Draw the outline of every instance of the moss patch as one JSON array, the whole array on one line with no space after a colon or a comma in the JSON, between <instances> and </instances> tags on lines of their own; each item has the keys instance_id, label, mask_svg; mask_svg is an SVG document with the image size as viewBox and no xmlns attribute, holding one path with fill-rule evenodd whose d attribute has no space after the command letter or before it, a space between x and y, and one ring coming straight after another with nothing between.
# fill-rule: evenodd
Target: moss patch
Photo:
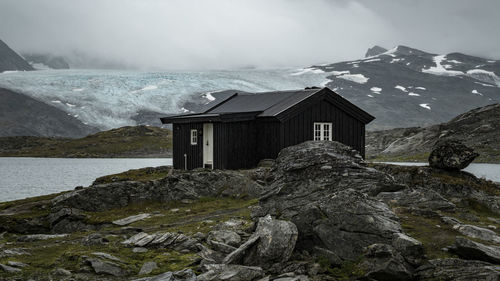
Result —
<instances>
[{"instance_id":1,"label":"moss patch","mask_svg":"<svg viewBox=\"0 0 500 281\"><path fill-rule=\"evenodd\" d=\"M128 170L128 171L116 174L107 175L96 179L93 184L101 184L114 182L125 181L146 181L160 179L167 177L170 171L171 171L171 167L167 166L161 166L159 167L149 167L145 168Z\"/></svg>"}]
</instances>

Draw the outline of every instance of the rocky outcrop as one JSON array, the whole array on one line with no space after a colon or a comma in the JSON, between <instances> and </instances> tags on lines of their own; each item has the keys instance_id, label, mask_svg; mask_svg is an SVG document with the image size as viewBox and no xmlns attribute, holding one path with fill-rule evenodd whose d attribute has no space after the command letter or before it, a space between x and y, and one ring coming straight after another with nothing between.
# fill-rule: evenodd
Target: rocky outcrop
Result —
<instances>
[{"instance_id":1,"label":"rocky outcrop","mask_svg":"<svg viewBox=\"0 0 500 281\"><path fill-rule=\"evenodd\" d=\"M93 185L89 187L63 194L52 201L55 209L68 206L86 211L102 211L144 202L161 202L163 203L177 201L198 199L202 197L212 197L221 195L238 197L244 195L256 197L265 188L249 179L242 174L236 171L222 170L208 171L200 169L192 172L188 172L177 170L172 171L171 175L160 180L144 182L128 181Z\"/></svg>"},{"instance_id":2,"label":"rocky outcrop","mask_svg":"<svg viewBox=\"0 0 500 281\"><path fill-rule=\"evenodd\" d=\"M367 159L379 159L383 161L407 161L411 159L415 159L421 162L428 162L428 154L430 150L437 142L447 139L454 139L459 140L469 147L471 147L480 154L476 160L478 162L487 162L498 163L500 160L500 151L497 140L500 136L500 104L496 103L471 110L459 115L447 122L426 127L420 127L402 128L380 131L368 131L366 135L366 151Z\"/></svg>"},{"instance_id":3,"label":"rocky outcrop","mask_svg":"<svg viewBox=\"0 0 500 281\"><path fill-rule=\"evenodd\" d=\"M462 258L472 260L479 260L489 262L496 264L500 264L500 246L488 246L481 243L475 242L465 238L457 237L455 243L450 249L454 253Z\"/></svg>"},{"instance_id":4,"label":"rocky outcrop","mask_svg":"<svg viewBox=\"0 0 500 281\"><path fill-rule=\"evenodd\" d=\"M388 50L380 46L376 45L368 49L365 55L365 57L370 57L378 55L383 53L387 51Z\"/></svg>"},{"instance_id":5,"label":"rocky outcrop","mask_svg":"<svg viewBox=\"0 0 500 281\"><path fill-rule=\"evenodd\" d=\"M269 213L280 219L290 220L297 226L299 233L297 248L315 252L318 256L327 256L333 264L339 264L346 260L355 260L362 254L365 247L376 243L391 244L395 234L402 232L398 219L385 203L373 197L382 192L398 191L404 188L387 175L377 170L367 167L357 153L346 146L335 142L320 142L310 141L295 146L286 148L281 151L273 168L276 180L271 186L269 192L263 196L253 214L257 216L263 213Z\"/></svg>"},{"instance_id":6,"label":"rocky outcrop","mask_svg":"<svg viewBox=\"0 0 500 281\"><path fill-rule=\"evenodd\" d=\"M409 268L411 268L404 259L394 248L389 245L383 244L374 244L367 247L363 260L359 266L365 273L365 277L369 279L380 280L412 280L412 273Z\"/></svg>"},{"instance_id":7,"label":"rocky outcrop","mask_svg":"<svg viewBox=\"0 0 500 281\"><path fill-rule=\"evenodd\" d=\"M416 270L415 275L418 281L419 280L425 281L438 280L471 281L471 280L484 281L490 281L497 280L500 275L500 266L480 261L455 259L451 258L449 259L442 259L430 260L427 264L422 266Z\"/></svg>"},{"instance_id":8,"label":"rocky outcrop","mask_svg":"<svg viewBox=\"0 0 500 281\"><path fill-rule=\"evenodd\" d=\"M197 281L196 275L193 271L192 269L184 269L186 270L182 270L173 272L166 272L152 277L148 277L137 279L132 280L134 281Z\"/></svg>"},{"instance_id":9,"label":"rocky outcrop","mask_svg":"<svg viewBox=\"0 0 500 281\"><path fill-rule=\"evenodd\" d=\"M500 214L500 185L493 182L478 178L466 172L453 172L427 167L404 166L380 164L372 164L373 167L392 176L397 182L408 187L399 192L385 193L378 194L378 197L396 206L402 206L421 211L430 210L434 211L439 210L446 210L451 211L455 209L457 205L468 206L472 202L476 202L488 209L493 213Z\"/></svg>"},{"instance_id":10,"label":"rocky outcrop","mask_svg":"<svg viewBox=\"0 0 500 281\"><path fill-rule=\"evenodd\" d=\"M205 272L197 277L197 281L215 281L219 280L232 281L247 281L256 280L264 276L264 271L259 267L250 266L219 264L210 264L201 268Z\"/></svg>"},{"instance_id":11,"label":"rocky outcrop","mask_svg":"<svg viewBox=\"0 0 500 281\"><path fill-rule=\"evenodd\" d=\"M5 43L0 39L0 73L4 71L21 71L34 70L32 66L13 50Z\"/></svg>"},{"instance_id":12,"label":"rocky outcrop","mask_svg":"<svg viewBox=\"0 0 500 281\"><path fill-rule=\"evenodd\" d=\"M466 146L459 141L455 140L444 140L437 143L433 148L430 154L428 159L430 167L447 170L453 171L457 171L466 168L479 154L475 153L473 149Z\"/></svg>"}]
</instances>

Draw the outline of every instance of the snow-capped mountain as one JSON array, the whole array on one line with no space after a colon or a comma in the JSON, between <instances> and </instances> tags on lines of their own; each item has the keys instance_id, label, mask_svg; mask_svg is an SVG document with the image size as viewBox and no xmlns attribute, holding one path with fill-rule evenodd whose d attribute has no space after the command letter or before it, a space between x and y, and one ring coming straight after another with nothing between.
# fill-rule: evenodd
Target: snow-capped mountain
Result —
<instances>
[{"instance_id":1,"label":"snow-capped mountain","mask_svg":"<svg viewBox=\"0 0 500 281\"><path fill-rule=\"evenodd\" d=\"M377 119L369 125L368 130L402 127L423 126L447 121L455 116L471 109L500 101L500 61L480 58L458 53L452 53L445 55L438 55L403 46L398 46L390 50L384 51L381 47L371 48L367 54L376 54L359 60L313 66L307 69L313 72L325 72L330 80L324 84L354 103L374 115Z\"/></svg>"},{"instance_id":2,"label":"snow-capped mountain","mask_svg":"<svg viewBox=\"0 0 500 281\"><path fill-rule=\"evenodd\" d=\"M159 125L158 116L197 110L218 97L217 91L232 90L251 92L296 89L312 86L327 86L378 118L367 126L369 130L422 126L441 123L471 109L500 101L500 61L480 58L457 53L442 55L433 54L403 46L399 46L389 50L379 47L371 48L368 52L369 57L357 60L315 66L299 69L212 71L168 72L155 72L107 70L52 70L0 73L0 86L23 94L57 108L78 119L86 125L104 130L129 125L147 124Z\"/></svg>"}]
</instances>

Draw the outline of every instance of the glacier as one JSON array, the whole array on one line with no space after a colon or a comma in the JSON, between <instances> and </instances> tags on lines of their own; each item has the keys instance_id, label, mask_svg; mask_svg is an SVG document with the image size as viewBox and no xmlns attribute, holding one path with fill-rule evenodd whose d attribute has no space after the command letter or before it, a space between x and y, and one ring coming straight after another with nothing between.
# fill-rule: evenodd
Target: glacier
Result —
<instances>
[{"instance_id":1,"label":"glacier","mask_svg":"<svg viewBox=\"0 0 500 281\"><path fill-rule=\"evenodd\" d=\"M295 89L325 84L328 74L318 71L304 71L298 74L295 68L265 70L259 69L223 71L148 72L140 71L102 70L43 70L22 72L8 72L0 73L0 86L26 95L61 109L85 123L103 130L129 125L137 124L131 117L142 111L148 111L171 114L184 112L183 105L187 102L197 99L204 99L208 102L213 99L211 93L228 89L252 92Z\"/></svg>"}]
</instances>

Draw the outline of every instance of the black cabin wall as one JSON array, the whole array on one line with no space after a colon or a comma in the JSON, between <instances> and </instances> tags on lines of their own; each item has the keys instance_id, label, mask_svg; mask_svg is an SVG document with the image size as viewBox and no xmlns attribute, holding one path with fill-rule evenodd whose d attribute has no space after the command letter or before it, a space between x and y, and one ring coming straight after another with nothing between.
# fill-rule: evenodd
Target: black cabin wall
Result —
<instances>
[{"instance_id":1,"label":"black cabin wall","mask_svg":"<svg viewBox=\"0 0 500 281\"><path fill-rule=\"evenodd\" d=\"M203 123L187 123L183 124L173 124L173 165L175 169L185 169L184 154L187 154L187 169L193 169L198 167L202 167L203 157L203 152L202 147L203 139L202 134L200 134L203 130ZM197 145L191 145L190 135L191 133L191 129L197 129L199 133L198 132L198 140Z\"/></svg>"},{"instance_id":2,"label":"black cabin wall","mask_svg":"<svg viewBox=\"0 0 500 281\"><path fill-rule=\"evenodd\" d=\"M216 169L236 169L252 167L256 166L260 159L256 153L257 145L257 131L256 122L252 120L252 121L233 122L223 123L214 123L214 164Z\"/></svg>"},{"instance_id":3,"label":"black cabin wall","mask_svg":"<svg viewBox=\"0 0 500 281\"><path fill-rule=\"evenodd\" d=\"M308 140L313 140L313 122L332 122L332 130L333 140L346 144L357 150L364 158L365 150L364 143L365 131L364 124L328 101L323 100L309 106L292 117L286 120L282 123L281 134L282 132L280 149L289 146L298 144Z\"/></svg>"}]
</instances>

